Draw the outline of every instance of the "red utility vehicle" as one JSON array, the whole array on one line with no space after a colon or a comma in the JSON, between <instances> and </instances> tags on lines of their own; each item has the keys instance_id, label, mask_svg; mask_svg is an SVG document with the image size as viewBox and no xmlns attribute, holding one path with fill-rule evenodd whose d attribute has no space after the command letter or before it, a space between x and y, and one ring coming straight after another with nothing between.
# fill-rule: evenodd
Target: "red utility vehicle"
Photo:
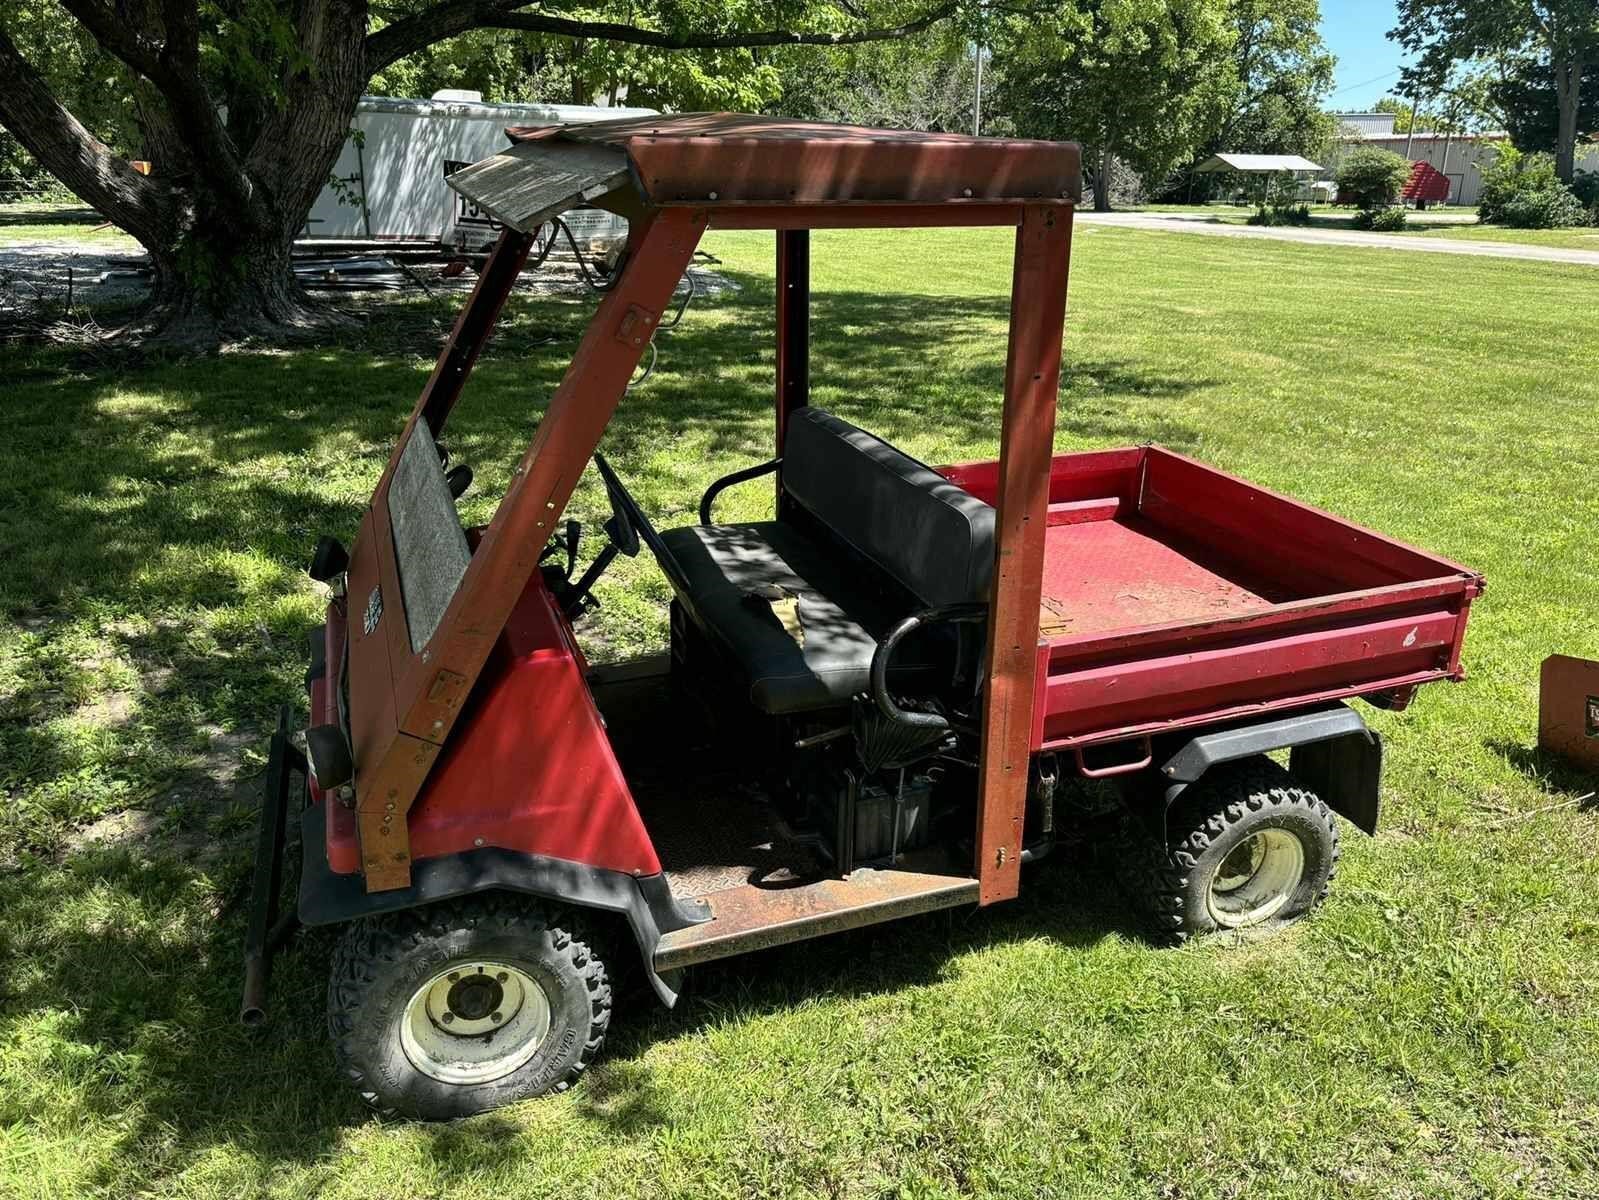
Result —
<instances>
[{"instance_id":1,"label":"red utility vehicle","mask_svg":"<svg viewBox=\"0 0 1599 1200\"><path fill-rule=\"evenodd\" d=\"M612 1000L604 961L632 940L657 995L672 1004L685 967L749 950L946 907L1015 897L1024 865L1102 814L1124 812L1154 926L1173 936L1284 922L1321 899L1338 855L1334 811L1369 833L1377 822L1381 745L1346 699L1402 709L1421 682L1461 678L1460 646L1478 574L1157 447L1052 454L1078 152L1074 145L861 129L726 114L664 117L515 132L509 150L452 176L450 184L506 227L375 489L350 551L324 537L310 571L334 591L310 673L309 764L281 729L271 759L247 949L244 1017L261 1020L269 958L295 924L349 923L332 968L328 1016L342 1071L375 1106L433 1118L461 1115L568 1085L601 1048ZM1017 229L999 460L934 469L808 401L810 228L983 225ZM777 230L776 457L713 484L693 525L658 531L598 450L606 428L707 227ZM471 479L440 447L449 413L542 224L579 202L611 209L631 222L627 249L490 525L463 531L454 503ZM606 565L644 547L672 584L671 653L657 661L591 668L576 633ZM581 530L562 513L591 459L612 505L603 547L580 574ZM773 520L730 525L714 519L719 492L766 474L776 486ZM299 808L303 859L296 911L276 919L285 822ZM698 696L711 719L685 732L681 696Z\"/></svg>"}]
</instances>

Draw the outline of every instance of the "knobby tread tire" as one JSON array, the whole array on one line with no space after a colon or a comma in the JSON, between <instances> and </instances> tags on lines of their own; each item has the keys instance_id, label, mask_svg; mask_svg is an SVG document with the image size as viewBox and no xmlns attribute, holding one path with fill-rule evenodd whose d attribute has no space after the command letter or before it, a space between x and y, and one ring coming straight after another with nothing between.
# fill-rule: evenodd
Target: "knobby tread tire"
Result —
<instances>
[{"instance_id":1,"label":"knobby tread tire","mask_svg":"<svg viewBox=\"0 0 1599 1200\"><path fill-rule=\"evenodd\" d=\"M604 963L592 948L579 914L520 896L492 893L362 919L351 923L335 949L330 970L327 1016L338 1071L372 1110L385 1117L408 1116L436 1119L463 1116L533 1096L564 1091L577 1082L602 1049L612 1011L612 987ZM581 1043L551 1080L531 1084L527 1069L540 1061L539 1055L504 1079L481 1085L443 1085L416 1072L417 1088L396 1096L371 1071L374 1055L388 1039L398 1039L397 1013L387 1011L382 993L416 964L431 958L430 970L447 960L439 952L452 943L475 943L481 939L522 940L552 956L570 991L584 1000L571 1025L580 1027ZM552 997L552 1021L559 1015ZM558 1031L553 1023L547 1043Z\"/></svg>"},{"instance_id":2,"label":"knobby tread tire","mask_svg":"<svg viewBox=\"0 0 1599 1200\"><path fill-rule=\"evenodd\" d=\"M1300 902L1266 924L1287 924L1325 900L1336 873L1341 851L1335 816L1317 794L1298 785L1291 773L1268 758L1257 757L1216 766L1176 801L1168 815L1166 846L1151 836L1142 838L1146 853L1132 856L1143 865L1137 887L1144 901L1151 933L1159 940L1179 944L1195 934L1211 932L1203 915L1193 911L1193 881L1208 851L1232 829L1244 823L1257 824L1260 814L1294 812L1308 819L1321 843L1325 869Z\"/></svg>"}]
</instances>

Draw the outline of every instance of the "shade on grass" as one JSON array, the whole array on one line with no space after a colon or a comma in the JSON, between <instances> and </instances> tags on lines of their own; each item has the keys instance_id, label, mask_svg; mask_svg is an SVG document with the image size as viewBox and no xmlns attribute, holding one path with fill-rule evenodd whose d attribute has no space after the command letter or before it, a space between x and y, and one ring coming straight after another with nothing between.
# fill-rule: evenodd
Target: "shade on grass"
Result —
<instances>
[{"instance_id":1,"label":"shade on grass","mask_svg":"<svg viewBox=\"0 0 1599 1200\"><path fill-rule=\"evenodd\" d=\"M1041 864L1016 905L917 919L710 967L672 1015L637 993L623 1007L605 1061L575 1093L443 1128L369 1122L333 1072L320 1021L328 937L307 937L278 970L273 1029L252 1039L234 1025L252 774L278 704L301 703L302 641L321 604L298 567L320 531L349 534L422 380L449 313L422 305L379 320L359 345L103 370L57 354L8 350L0 468L0 1194L387 1197L545 1195L1585 1196L1599 1193L1598 814L1572 802L1595 785L1532 752L1537 662L1551 650L1599 657L1599 387L1591 322L1599 276L1580 268L1086 228L1076 250L1058 445L1064 449L1155 440L1481 569L1490 578L1467 641L1468 683L1425 689L1412 712L1371 716L1389 740L1386 830L1369 842L1351 832L1331 901L1313 919L1275 940L1156 950L1132 935L1108 856L1083 848ZM993 455L1004 354L1010 240L998 230L815 235L815 399L932 462ZM706 242L741 289L694 306L607 435L606 452L660 526L686 521L711 478L770 453L771 236L715 234ZM467 516L485 519L559 373L583 305L519 302L451 425L453 456L478 470ZM604 657L662 645L667 587L644 556L612 571L586 636ZM127 810L155 815L132 849L72 850L83 827ZM760 516L770 491L756 484L723 497L728 520ZM596 522L607 509L591 477L573 507Z\"/></svg>"}]
</instances>

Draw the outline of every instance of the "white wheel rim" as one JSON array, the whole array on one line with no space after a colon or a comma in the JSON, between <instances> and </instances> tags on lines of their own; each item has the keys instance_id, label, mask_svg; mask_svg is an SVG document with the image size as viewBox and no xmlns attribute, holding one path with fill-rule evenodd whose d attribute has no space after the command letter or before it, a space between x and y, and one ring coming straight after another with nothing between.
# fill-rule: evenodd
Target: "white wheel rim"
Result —
<instances>
[{"instance_id":1,"label":"white wheel rim","mask_svg":"<svg viewBox=\"0 0 1599 1200\"><path fill-rule=\"evenodd\" d=\"M1291 900L1303 877L1305 861L1304 848L1299 838L1290 831L1282 828L1265 828L1252 833L1231 850L1214 871L1207 892L1207 908L1212 921L1219 927L1236 929L1258 924L1271 919Z\"/></svg>"},{"instance_id":2,"label":"white wheel rim","mask_svg":"<svg viewBox=\"0 0 1599 1200\"><path fill-rule=\"evenodd\" d=\"M455 1084L479 1084L499 1079L517 1070L533 1057L548 1035L551 1022L551 1005L541 985L526 972L510 964L487 960L475 960L447 967L418 988L407 1005L401 1024L401 1044L407 1058L417 1070L438 1081Z\"/></svg>"}]
</instances>

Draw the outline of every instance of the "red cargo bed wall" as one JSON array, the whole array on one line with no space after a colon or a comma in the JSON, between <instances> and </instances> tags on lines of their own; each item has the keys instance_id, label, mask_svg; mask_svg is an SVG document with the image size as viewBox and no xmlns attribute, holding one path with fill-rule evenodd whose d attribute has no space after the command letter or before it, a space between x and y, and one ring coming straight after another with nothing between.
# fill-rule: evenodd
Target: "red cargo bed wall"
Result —
<instances>
[{"instance_id":1,"label":"red cargo bed wall","mask_svg":"<svg viewBox=\"0 0 1599 1200\"><path fill-rule=\"evenodd\" d=\"M1451 565L1281 495L1262 489L1172 452L1151 446L1146 453L1140 512L1146 519L1239 562L1247 571L1280 581L1283 592L1295 598L1337 594L1438 577L1455 570Z\"/></svg>"}]
</instances>

